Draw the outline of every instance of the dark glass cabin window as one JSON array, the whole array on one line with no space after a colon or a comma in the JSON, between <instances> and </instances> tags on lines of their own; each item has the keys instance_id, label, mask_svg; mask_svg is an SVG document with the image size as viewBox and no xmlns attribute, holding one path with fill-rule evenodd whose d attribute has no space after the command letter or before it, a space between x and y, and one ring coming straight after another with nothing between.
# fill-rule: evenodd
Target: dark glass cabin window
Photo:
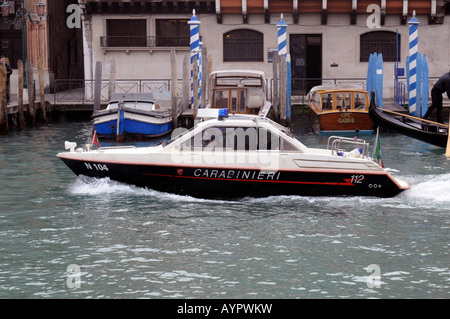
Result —
<instances>
[{"instance_id":1,"label":"dark glass cabin window","mask_svg":"<svg viewBox=\"0 0 450 319\"><path fill-rule=\"evenodd\" d=\"M263 33L257 31L245 29L241 29L228 32L223 35L223 50L224 62L242 62L253 61L264 62L264 54Z\"/></svg>"},{"instance_id":2,"label":"dark glass cabin window","mask_svg":"<svg viewBox=\"0 0 450 319\"><path fill-rule=\"evenodd\" d=\"M388 31L373 31L360 35L360 62L368 62L371 53L381 53L383 58L383 62L396 62L397 51L396 46L396 33ZM400 62L401 52L400 47L401 40L400 33L398 36L398 56Z\"/></svg>"},{"instance_id":3,"label":"dark glass cabin window","mask_svg":"<svg viewBox=\"0 0 450 319\"><path fill-rule=\"evenodd\" d=\"M147 46L147 24L145 19L107 19L107 47L138 47Z\"/></svg>"},{"instance_id":4,"label":"dark glass cabin window","mask_svg":"<svg viewBox=\"0 0 450 319\"><path fill-rule=\"evenodd\" d=\"M190 46L190 27L185 19L157 19L156 22L156 46L174 46L178 47L183 46Z\"/></svg>"}]
</instances>

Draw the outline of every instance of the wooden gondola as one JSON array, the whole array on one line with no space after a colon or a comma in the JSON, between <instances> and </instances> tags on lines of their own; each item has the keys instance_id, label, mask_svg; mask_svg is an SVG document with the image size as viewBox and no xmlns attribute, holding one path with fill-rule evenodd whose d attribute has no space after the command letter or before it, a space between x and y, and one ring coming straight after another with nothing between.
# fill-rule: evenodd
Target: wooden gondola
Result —
<instances>
[{"instance_id":1,"label":"wooden gondola","mask_svg":"<svg viewBox=\"0 0 450 319\"><path fill-rule=\"evenodd\" d=\"M369 109L369 115L373 122L380 126L408 136L428 143L437 146L445 148L447 146L448 136L448 125L436 122L389 110L381 109L376 106L372 98Z\"/></svg>"}]
</instances>

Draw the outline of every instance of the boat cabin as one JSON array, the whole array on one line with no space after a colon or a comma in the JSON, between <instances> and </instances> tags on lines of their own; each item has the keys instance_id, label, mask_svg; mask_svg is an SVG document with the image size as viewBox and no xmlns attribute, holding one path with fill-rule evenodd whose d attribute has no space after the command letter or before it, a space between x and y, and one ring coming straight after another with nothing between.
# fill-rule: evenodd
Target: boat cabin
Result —
<instances>
[{"instance_id":1,"label":"boat cabin","mask_svg":"<svg viewBox=\"0 0 450 319\"><path fill-rule=\"evenodd\" d=\"M211 103L210 107L221 109L226 108L230 114L258 114L260 110L266 106L266 81L264 73L259 71L237 70L229 71L218 71L210 73L210 85L211 91L209 95Z\"/></svg>"},{"instance_id":2,"label":"boat cabin","mask_svg":"<svg viewBox=\"0 0 450 319\"><path fill-rule=\"evenodd\" d=\"M318 114L328 112L349 112L353 111L368 112L369 104L369 97L367 91L360 89L320 89L309 92L309 99L310 107Z\"/></svg>"}]
</instances>

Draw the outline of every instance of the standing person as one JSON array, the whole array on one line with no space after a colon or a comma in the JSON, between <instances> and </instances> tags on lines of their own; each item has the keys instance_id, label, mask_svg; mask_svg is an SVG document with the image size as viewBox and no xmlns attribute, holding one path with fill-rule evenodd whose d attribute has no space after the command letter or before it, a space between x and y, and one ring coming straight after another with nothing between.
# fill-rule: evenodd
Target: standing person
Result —
<instances>
[{"instance_id":1,"label":"standing person","mask_svg":"<svg viewBox=\"0 0 450 319\"><path fill-rule=\"evenodd\" d=\"M10 76L12 73L13 72L9 64L7 63L6 58L3 54L0 58L0 63L4 64L6 68L7 72L6 90L7 94L7 103L10 103Z\"/></svg>"},{"instance_id":2,"label":"standing person","mask_svg":"<svg viewBox=\"0 0 450 319\"><path fill-rule=\"evenodd\" d=\"M450 99L450 70L440 77L433 87L431 91L432 103L424 116L424 119L427 119L433 110L436 109L436 114L437 122L443 123L442 109L443 97L443 93L447 93L448 98Z\"/></svg>"}]
</instances>

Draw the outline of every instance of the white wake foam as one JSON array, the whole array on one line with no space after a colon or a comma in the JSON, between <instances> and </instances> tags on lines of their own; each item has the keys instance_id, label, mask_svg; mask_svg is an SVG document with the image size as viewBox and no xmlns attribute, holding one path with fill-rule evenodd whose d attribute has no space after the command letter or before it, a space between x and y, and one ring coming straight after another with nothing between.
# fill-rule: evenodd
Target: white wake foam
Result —
<instances>
[{"instance_id":1,"label":"white wake foam","mask_svg":"<svg viewBox=\"0 0 450 319\"><path fill-rule=\"evenodd\" d=\"M156 198L162 200L177 202L202 202L207 203L211 202L216 203L228 203L229 201L206 199L202 199L189 196L162 192L154 190L135 186L111 180L108 178L96 178L80 175L74 183L69 188L69 193L76 195L96 196L99 195L126 195L147 196Z\"/></svg>"},{"instance_id":2,"label":"white wake foam","mask_svg":"<svg viewBox=\"0 0 450 319\"><path fill-rule=\"evenodd\" d=\"M411 199L417 199L428 200L431 202L446 203L450 203L450 174L441 174L439 175L425 175L417 176L410 182L411 186L409 190L405 192L406 196Z\"/></svg>"},{"instance_id":3,"label":"white wake foam","mask_svg":"<svg viewBox=\"0 0 450 319\"><path fill-rule=\"evenodd\" d=\"M83 176L79 176L75 182L69 188L70 193L78 195L88 195L111 194L132 194L141 195L150 194L152 191L113 181L108 178L94 178Z\"/></svg>"}]
</instances>

